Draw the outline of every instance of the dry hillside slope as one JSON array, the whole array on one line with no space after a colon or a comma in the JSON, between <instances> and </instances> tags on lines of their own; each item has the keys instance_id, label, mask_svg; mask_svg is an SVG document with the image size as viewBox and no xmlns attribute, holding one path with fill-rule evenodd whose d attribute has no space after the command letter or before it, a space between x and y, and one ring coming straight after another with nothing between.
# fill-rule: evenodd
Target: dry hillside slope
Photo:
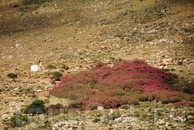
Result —
<instances>
[{"instance_id":1,"label":"dry hillside slope","mask_svg":"<svg viewBox=\"0 0 194 130\"><path fill-rule=\"evenodd\" d=\"M194 1L192 0L99 0L0 0L0 105L0 115L7 113L11 115L10 108L11 106L15 107L14 103L19 103L23 108L37 98L50 99L50 104L58 102L66 105L71 101L64 99L56 99L53 97L49 97L47 90L51 88L50 80L48 75L49 71L46 67L49 65L53 65L57 67L56 71L60 71L64 76L93 68L99 61L111 66L121 59L131 60L138 59L146 61L150 65L177 74L179 78L180 85L184 85L184 83L193 83L194 73ZM30 66L34 64L39 64L40 60L46 71L34 73L30 72ZM10 72L19 74L15 83L6 76ZM6 124L2 124L2 119L0 119L0 129L4 128ZM152 121L149 116L144 119L148 118Z\"/></svg>"},{"instance_id":2,"label":"dry hillside slope","mask_svg":"<svg viewBox=\"0 0 194 130\"><path fill-rule=\"evenodd\" d=\"M172 63L168 67L174 67L177 69L189 69L183 66L177 67L176 63L180 60L190 60L187 62L193 62L193 11L193 2L190 0L185 1L181 0L174 1L172 0L166 0L162 2L156 0L152 0L134 1L136 0L124 1L109 0L99 1L87 1L83 0L78 2L69 0L64 2L59 0L53 0L53 2L48 2L41 4L28 5L16 4L10 4L10 6L1 5L0 18L1 50L0 63L2 72L12 70L16 68L20 68L25 71L29 70L29 66L33 64L37 64L38 61L42 61L44 65L53 64L60 67L60 65L65 64L69 66L73 69L81 66L81 68L88 68L98 61L102 61L107 63L111 63L113 59L119 58L126 59L137 59L135 58L146 60L151 64L158 67L162 64L162 60L168 60Z\"/></svg>"}]
</instances>

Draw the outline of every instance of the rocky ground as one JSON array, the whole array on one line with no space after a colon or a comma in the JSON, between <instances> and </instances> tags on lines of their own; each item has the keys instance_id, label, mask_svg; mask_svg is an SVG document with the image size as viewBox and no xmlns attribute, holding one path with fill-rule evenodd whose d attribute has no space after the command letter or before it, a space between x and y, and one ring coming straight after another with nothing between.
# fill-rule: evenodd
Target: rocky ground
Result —
<instances>
[{"instance_id":1,"label":"rocky ground","mask_svg":"<svg viewBox=\"0 0 194 130\"><path fill-rule=\"evenodd\" d=\"M78 114L72 118L68 119L70 120L63 120L58 122L53 125L52 129L56 130L61 129L72 129L73 127L76 129L97 129L101 130L105 129L110 130L115 129L120 129L124 130L128 129L135 130L144 129L142 130L149 129L157 129L161 130L166 129L170 130L174 129L181 130L186 129L191 130L193 126L186 124L186 120L190 117L192 116L187 113L187 108L174 108L171 106L163 106L159 104L153 103L143 103L145 104L141 104L141 107L137 106L128 106L128 107L124 109L112 110L99 110L91 112L87 111L81 114ZM156 104L150 108L150 104Z\"/></svg>"},{"instance_id":2,"label":"rocky ground","mask_svg":"<svg viewBox=\"0 0 194 130\"><path fill-rule=\"evenodd\" d=\"M52 64L56 66L59 71L66 75L84 70L90 69L99 61L112 65L116 59L125 59L129 60L138 59L142 59L151 65L163 69L167 69L174 73L178 74L180 78L188 81L192 81L194 77L194 73L193 69L194 63L194 50L193 46L194 42L194 11L193 13L194 2L190 0L185 1L181 0L176 1L174 0L169 1L165 0L161 2L156 0L142 0L138 1L134 0L94 0L88 1L82 0L78 2L69 0L65 1L59 0L53 0L53 2L46 2L41 4L27 5L22 5L22 0L11 0L6 4L1 0L0 3L0 92L0 115L8 114L10 116L16 111L22 111L23 108L37 98L44 99L49 99L50 104L60 102L66 105L69 101L65 99L56 99L53 97L49 97L48 92L52 88L46 67L47 65ZM96 116L91 116L91 126L85 127L88 120L84 122L77 119L58 121L55 118L53 129L61 127L72 129L72 124L79 129L92 129L97 126L100 129L182 129L192 129L193 126L187 126L184 120L191 118L192 108L176 108L157 105L152 107L139 107L135 106L125 110L118 110L121 114L117 117L109 117L113 119L108 120L110 111L106 110L98 111L103 113ZM30 73L30 65L37 64L40 60L45 68L44 72ZM7 74L11 72L17 73L18 77L15 82L7 78ZM135 109L137 109L137 115L131 115L130 111ZM0 118L0 129L5 127ZM162 112L158 116L156 113L160 108ZM70 69L64 69L65 64ZM83 128L75 124L82 124ZM171 117L170 113L175 113ZM77 118L83 114L77 113L80 114Z\"/></svg>"}]
</instances>

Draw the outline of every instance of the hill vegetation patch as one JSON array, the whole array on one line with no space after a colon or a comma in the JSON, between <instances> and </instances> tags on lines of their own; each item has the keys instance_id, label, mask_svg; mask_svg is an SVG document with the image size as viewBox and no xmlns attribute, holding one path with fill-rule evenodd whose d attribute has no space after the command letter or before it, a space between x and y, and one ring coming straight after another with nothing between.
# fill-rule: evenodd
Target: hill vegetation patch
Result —
<instances>
[{"instance_id":1,"label":"hill vegetation patch","mask_svg":"<svg viewBox=\"0 0 194 130\"><path fill-rule=\"evenodd\" d=\"M50 92L50 94L58 97L70 99L74 101L70 104L70 107L83 109L83 110L87 109L88 105L94 102L98 102L100 104L105 108L117 108L125 104L129 104L135 100L136 102L141 101L154 101L152 100L160 101L165 104L171 103L175 103L187 100L189 95L172 89L172 85L177 84L178 75L170 73L160 69L150 66L145 62L141 60L137 60L131 61L122 60L116 64L112 67L106 65L102 63L98 63L95 68L88 71L84 71L76 74L74 74L61 78L61 82L59 86L55 86ZM93 106L89 109L96 109L98 106Z\"/></svg>"}]
</instances>

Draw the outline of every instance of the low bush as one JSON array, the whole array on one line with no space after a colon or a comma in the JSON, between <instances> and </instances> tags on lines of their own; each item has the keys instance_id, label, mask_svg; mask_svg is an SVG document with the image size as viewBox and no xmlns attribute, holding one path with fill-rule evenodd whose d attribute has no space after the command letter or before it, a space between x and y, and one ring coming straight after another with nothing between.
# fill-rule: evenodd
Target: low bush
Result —
<instances>
[{"instance_id":1,"label":"low bush","mask_svg":"<svg viewBox=\"0 0 194 130\"><path fill-rule=\"evenodd\" d=\"M75 108L82 109L83 107L83 102L81 101L76 101L78 102L74 102L69 105L70 108Z\"/></svg>"},{"instance_id":2,"label":"low bush","mask_svg":"<svg viewBox=\"0 0 194 130\"><path fill-rule=\"evenodd\" d=\"M103 98L97 102L100 102L102 104L105 109L113 108L117 108L121 106L122 104L121 99L120 99L116 97L106 97L104 98Z\"/></svg>"},{"instance_id":3,"label":"low bush","mask_svg":"<svg viewBox=\"0 0 194 130\"><path fill-rule=\"evenodd\" d=\"M10 122L11 120L11 125L14 127L21 127L22 125L22 121L20 113L19 115L15 115L11 117Z\"/></svg>"},{"instance_id":4,"label":"low bush","mask_svg":"<svg viewBox=\"0 0 194 130\"><path fill-rule=\"evenodd\" d=\"M125 104L120 107L122 109L130 109L130 105L127 105Z\"/></svg>"},{"instance_id":5,"label":"low bush","mask_svg":"<svg viewBox=\"0 0 194 130\"><path fill-rule=\"evenodd\" d=\"M169 100L171 101L169 102L174 103L181 102L182 101L180 97L176 97Z\"/></svg>"},{"instance_id":6,"label":"low bush","mask_svg":"<svg viewBox=\"0 0 194 130\"><path fill-rule=\"evenodd\" d=\"M28 120L28 116L24 115L25 116L22 116L21 120L27 122Z\"/></svg>"},{"instance_id":7,"label":"low bush","mask_svg":"<svg viewBox=\"0 0 194 130\"><path fill-rule=\"evenodd\" d=\"M37 4L42 4L43 3L53 1L51 0L25 0L21 3L24 5Z\"/></svg>"},{"instance_id":8,"label":"low bush","mask_svg":"<svg viewBox=\"0 0 194 130\"><path fill-rule=\"evenodd\" d=\"M41 114L45 113L45 108L44 101L40 100L35 100L34 102L27 107L24 111L25 114L30 114L34 115L37 114Z\"/></svg>"},{"instance_id":9,"label":"low bush","mask_svg":"<svg viewBox=\"0 0 194 130\"><path fill-rule=\"evenodd\" d=\"M16 82L15 78L17 78L17 74L12 73L10 73L6 75L8 76L8 77L13 79L14 82Z\"/></svg>"},{"instance_id":10,"label":"low bush","mask_svg":"<svg viewBox=\"0 0 194 130\"><path fill-rule=\"evenodd\" d=\"M120 89L114 89L110 90L107 94L107 95L114 96L124 96L126 92Z\"/></svg>"},{"instance_id":11,"label":"low bush","mask_svg":"<svg viewBox=\"0 0 194 130\"><path fill-rule=\"evenodd\" d=\"M188 101L180 101L182 102L177 102L176 101L175 106L180 107L180 106L189 107L194 107L194 102Z\"/></svg>"},{"instance_id":12,"label":"low bush","mask_svg":"<svg viewBox=\"0 0 194 130\"><path fill-rule=\"evenodd\" d=\"M188 115L193 116L194 116L194 112L192 111L193 112L189 112Z\"/></svg>"},{"instance_id":13,"label":"low bush","mask_svg":"<svg viewBox=\"0 0 194 130\"><path fill-rule=\"evenodd\" d=\"M100 118L95 118L95 120L94 118L92 122L96 123L101 121Z\"/></svg>"},{"instance_id":14,"label":"low bush","mask_svg":"<svg viewBox=\"0 0 194 130\"><path fill-rule=\"evenodd\" d=\"M60 81L60 78L63 76L62 73L61 73L57 71L53 73L53 77L54 77L56 81Z\"/></svg>"},{"instance_id":15,"label":"low bush","mask_svg":"<svg viewBox=\"0 0 194 130\"><path fill-rule=\"evenodd\" d=\"M169 104L171 102L168 100L164 100L160 102L162 102L162 104Z\"/></svg>"},{"instance_id":16,"label":"low bush","mask_svg":"<svg viewBox=\"0 0 194 130\"><path fill-rule=\"evenodd\" d=\"M190 124L194 125L194 118L189 119L188 122L187 120L188 124Z\"/></svg>"},{"instance_id":17,"label":"low bush","mask_svg":"<svg viewBox=\"0 0 194 130\"><path fill-rule=\"evenodd\" d=\"M143 95L139 97L139 100L143 102L149 101L147 95Z\"/></svg>"},{"instance_id":18,"label":"low bush","mask_svg":"<svg viewBox=\"0 0 194 130\"><path fill-rule=\"evenodd\" d=\"M39 6L37 5L31 5L27 6L22 6L19 8L19 12L20 11L26 12L33 11L39 8ZM22 30L17 30L20 31L24 31Z\"/></svg>"},{"instance_id":19,"label":"low bush","mask_svg":"<svg viewBox=\"0 0 194 130\"><path fill-rule=\"evenodd\" d=\"M130 102L129 100L129 105L140 105L138 100L131 100Z\"/></svg>"},{"instance_id":20,"label":"low bush","mask_svg":"<svg viewBox=\"0 0 194 130\"><path fill-rule=\"evenodd\" d=\"M114 112L110 115L111 117L109 118L112 118L114 120L117 118L121 117L122 115L123 114L117 111L116 111Z\"/></svg>"},{"instance_id":21,"label":"low bush","mask_svg":"<svg viewBox=\"0 0 194 130\"><path fill-rule=\"evenodd\" d=\"M120 62L121 61L123 60L121 58L117 58L113 60L113 63L114 65Z\"/></svg>"},{"instance_id":22,"label":"low bush","mask_svg":"<svg viewBox=\"0 0 194 130\"><path fill-rule=\"evenodd\" d=\"M95 67L88 71L83 71L79 73L66 76L62 77L59 86L55 86L50 92L50 94L56 96L60 97L67 98L74 100L70 106L75 108L86 109L87 105L93 102L97 102L103 105L104 108L117 108L124 104L130 104L129 100L152 101L154 100L161 101L164 103L172 102L173 103L180 102L180 98L176 98L180 93L173 88L172 90L171 85L177 84L178 76L154 67L149 66L148 64L141 60L135 60L130 62L125 60L123 60L115 64L112 68L100 62ZM166 98L172 96L170 95L176 95L171 98Z\"/></svg>"},{"instance_id":23,"label":"low bush","mask_svg":"<svg viewBox=\"0 0 194 130\"><path fill-rule=\"evenodd\" d=\"M56 66L55 66L51 64L47 66L47 69L56 69Z\"/></svg>"},{"instance_id":24,"label":"low bush","mask_svg":"<svg viewBox=\"0 0 194 130\"><path fill-rule=\"evenodd\" d=\"M194 86L186 86L183 88L183 92L190 94L194 94Z\"/></svg>"}]
</instances>

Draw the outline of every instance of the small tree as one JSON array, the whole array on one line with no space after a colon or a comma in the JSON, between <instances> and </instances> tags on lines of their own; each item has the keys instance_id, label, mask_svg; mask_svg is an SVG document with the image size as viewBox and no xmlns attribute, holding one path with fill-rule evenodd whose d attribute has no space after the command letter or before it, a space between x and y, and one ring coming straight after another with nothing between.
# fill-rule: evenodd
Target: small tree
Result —
<instances>
[{"instance_id":1,"label":"small tree","mask_svg":"<svg viewBox=\"0 0 194 130\"><path fill-rule=\"evenodd\" d=\"M53 78L54 77L56 81L60 81L61 76L62 78L62 73L58 72L54 72L53 74Z\"/></svg>"},{"instance_id":2,"label":"small tree","mask_svg":"<svg viewBox=\"0 0 194 130\"><path fill-rule=\"evenodd\" d=\"M6 75L8 76L8 77L13 79L14 82L16 82L15 78L17 78L17 74L12 73L10 73Z\"/></svg>"},{"instance_id":3,"label":"small tree","mask_svg":"<svg viewBox=\"0 0 194 130\"><path fill-rule=\"evenodd\" d=\"M35 115L36 114L41 114L45 113L45 108L44 101L40 100L35 100L34 102L27 107L24 111L24 113L29 114Z\"/></svg>"}]
</instances>

